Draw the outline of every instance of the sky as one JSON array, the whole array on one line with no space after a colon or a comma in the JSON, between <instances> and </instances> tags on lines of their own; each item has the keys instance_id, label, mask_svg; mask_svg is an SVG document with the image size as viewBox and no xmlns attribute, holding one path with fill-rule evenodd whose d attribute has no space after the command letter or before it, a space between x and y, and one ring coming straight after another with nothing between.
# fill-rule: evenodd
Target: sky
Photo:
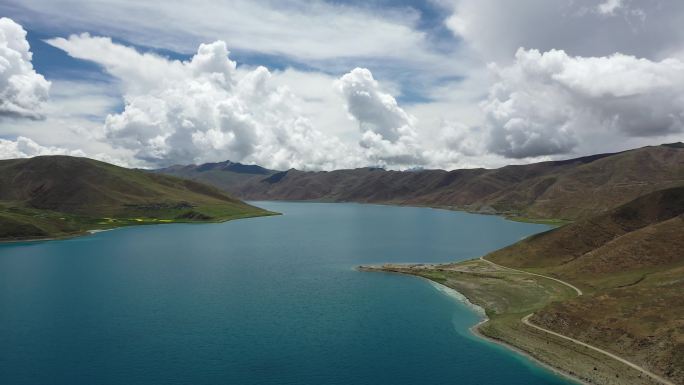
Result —
<instances>
[{"instance_id":1,"label":"sky","mask_svg":"<svg viewBox=\"0 0 684 385\"><path fill-rule=\"evenodd\" d=\"M128 167L155 168L229 160L276 169L326 170L372 166L396 169L495 167L582 156L684 140L684 2L677 0L310 0L154 1L125 0L0 0L0 159L56 154L90 157Z\"/></svg>"}]
</instances>

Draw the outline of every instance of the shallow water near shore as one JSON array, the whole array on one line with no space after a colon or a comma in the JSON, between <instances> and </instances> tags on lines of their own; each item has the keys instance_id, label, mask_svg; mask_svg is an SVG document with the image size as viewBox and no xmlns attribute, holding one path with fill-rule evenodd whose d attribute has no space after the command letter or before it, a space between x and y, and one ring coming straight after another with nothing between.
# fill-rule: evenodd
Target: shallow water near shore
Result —
<instances>
[{"instance_id":1,"label":"shallow water near shore","mask_svg":"<svg viewBox=\"0 0 684 385\"><path fill-rule=\"evenodd\" d=\"M475 311L422 279L400 275L357 272L354 267L361 264L415 262L445 262L473 258L548 228L542 225L513 222L496 217L433 209L353 204L254 202L258 206L285 214L216 224L188 224L130 227L68 240L0 245L0 384L237 384L317 384L420 385L445 384L474 385L558 385L571 383L515 353L473 337L468 330L481 319Z\"/></svg>"}]
</instances>

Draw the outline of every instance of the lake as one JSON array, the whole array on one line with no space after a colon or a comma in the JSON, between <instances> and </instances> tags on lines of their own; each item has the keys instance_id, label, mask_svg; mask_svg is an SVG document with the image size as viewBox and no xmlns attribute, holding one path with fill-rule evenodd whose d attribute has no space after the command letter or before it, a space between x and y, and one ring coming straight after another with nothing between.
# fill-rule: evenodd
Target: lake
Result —
<instances>
[{"instance_id":1,"label":"lake","mask_svg":"<svg viewBox=\"0 0 684 385\"><path fill-rule=\"evenodd\" d=\"M4 385L94 384L225 384L248 385L252 384L485 385L558 385L570 383L508 349L472 336L468 329L479 321L477 313L436 289L430 282L415 277L354 271L358 264L393 262L444 262L474 258L549 227L508 221L498 217L423 208L352 204L253 202L259 206L285 215L248 219L216 224L187 224L129 227L68 240L0 245L0 383Z\"/></svg>"}]
</instances>

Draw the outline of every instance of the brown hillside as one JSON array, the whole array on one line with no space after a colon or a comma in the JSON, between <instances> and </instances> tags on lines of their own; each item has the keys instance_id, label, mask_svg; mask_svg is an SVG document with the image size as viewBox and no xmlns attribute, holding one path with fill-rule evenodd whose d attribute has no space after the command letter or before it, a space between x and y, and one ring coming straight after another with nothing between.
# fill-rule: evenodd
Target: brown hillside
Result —
<instances>
[{"instance_id":1,"label":"brown hillside","mask_svg":"<svg viewBox=\"0 0 684 385\"><path fill-rule=\"evenodd\" d=\"M660 223L684 214L684 186L660 191L645 195L606 213L572 223L545 233L538 234L515 244L497 251L489 255L488 259L504 265L526 268L539 267L556 267L567 264L584 255L606 245L631 232ZM611 247L617 247L614 243Z\"/></svg>"},{"instance_id":2,"label":"brown hillside","mask_svg":"<svg viewBox=\"0 0 684 385\"><path fill-rule=\"evenodd\" d=\"M573 219L586 218L618 206L650 192L676 186L684 186L684 146L679 144L646 147L614 154L603 154L567 160L508 166L497 169L394 171L371 168L325 172L309 172L294 170L279 172L258 168L253 174L241 167L239 174L226 168L217 168L215 164L179 167L159 171L209 183L244 199L257 200L306 200L370 202L454 208L480 212L522 216L533 218Z\"/></svg>"},{"instance_id":3,"label":"brown hillside","mask_svg":"<svg viewBox=\"0 0 684 385\"><path fill-rule=\"evenodd\" d=\"M596 345L637 363L678 383L684 383L684 253L684 186L650 193L602 214L586 219L534 236L488 255L487 259L506 266L516 267L557 277L584 289L585 295L566 301L553 303L534 314L533 322L567 336Z\"/></svg>"}]
</instances>

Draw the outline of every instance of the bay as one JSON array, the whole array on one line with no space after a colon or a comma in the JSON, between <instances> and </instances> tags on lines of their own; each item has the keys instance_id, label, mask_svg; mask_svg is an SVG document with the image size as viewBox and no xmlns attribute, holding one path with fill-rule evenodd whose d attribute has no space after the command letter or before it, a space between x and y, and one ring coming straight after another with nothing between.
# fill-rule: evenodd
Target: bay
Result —
<instances>
[{"instance_id":1,"label":"bay","mask_svg":"<svg viewBox=\"0 0 684 385\"><path fill-rule=\"evenodd\" d=\"M356 265L391 262L445 262L474 258L549 227L508 221L498 217L422 208L353 204L274 202L252 202L285 215L211 224L189 224L129 227L68 240L0 245L0 384L240 384L361 384L558 385L570 383L518 354L473 336L468 329L480 320L476 313L424 280L408 276L357 272Z\"/></svg>"}]
</instances>

